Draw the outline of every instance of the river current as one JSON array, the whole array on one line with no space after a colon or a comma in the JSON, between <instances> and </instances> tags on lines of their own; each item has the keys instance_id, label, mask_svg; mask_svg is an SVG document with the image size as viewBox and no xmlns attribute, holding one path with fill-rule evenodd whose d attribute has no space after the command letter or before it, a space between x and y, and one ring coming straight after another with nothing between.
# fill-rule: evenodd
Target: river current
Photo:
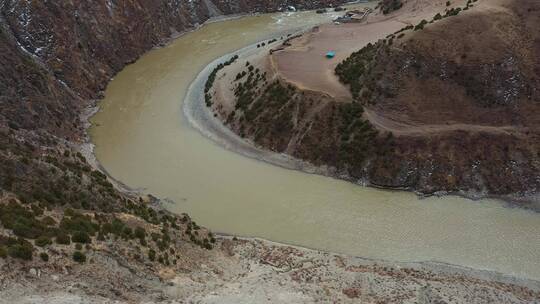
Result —
<instances>
[{"instance_id":1,"label":"river current","mask_svg":"<svg viewBox=\"0 0 540 304\"><path fill-rule=\"evenodd\" d=\"M129 186L173 201L166 206L173 212L186 212L199 223L217 232L265 238L274 241L370 258L400 261L436 261L495 271L526 278L540 279L540 214L517 208L509 208L497 200L474 201L454 196L420 199L412 193L367 188L334 179L281 168L248 158L222 148L193 129L183 114L182 103L191 82L204 67L218 57L258 41L275 37L275 33L294 32L301 27L329 21L333 16L303 12L254 16L208 24L196 31L183 35L166 47L149 52L135 63L125 68L109 85L100 110L92 119L94 125L90 131L97 158L111 175Z\"/></svg>"}]
</instances>

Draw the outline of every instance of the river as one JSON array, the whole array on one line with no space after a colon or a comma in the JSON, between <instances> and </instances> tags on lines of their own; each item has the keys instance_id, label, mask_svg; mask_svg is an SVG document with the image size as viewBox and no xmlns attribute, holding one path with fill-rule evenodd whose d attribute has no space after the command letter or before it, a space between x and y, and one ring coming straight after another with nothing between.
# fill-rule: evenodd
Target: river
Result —
<instances>
[{"instance_id":1,"label":"river","mask_svg":"<svg viewBox=\"0 0 540 304\"><path fill-rule=\"evenodd\" d=\"M91 137L97 158L111 176L130 186L172 201L167 207L174 212L186 212L199 223L217 232L258 237L280 242L370 258L400 261L436 261L475 268L492 270L519 277L540 279L540 214L517 208L508 208L501 202L493 200L472 201L454 196L420 199L412 193L372 189L325 177L277 167L245 157L222 148L193 129L183 114L182 103L189 85L201 70L216 58L255 42L273 37L274 33L293 32L301 26L318 24L332 17L311 12L255 16L209 24L176 40L166 47L149 52L134 64L127 67L109 84L100 110L92 119Z\"/></svg>"}]
</instances>

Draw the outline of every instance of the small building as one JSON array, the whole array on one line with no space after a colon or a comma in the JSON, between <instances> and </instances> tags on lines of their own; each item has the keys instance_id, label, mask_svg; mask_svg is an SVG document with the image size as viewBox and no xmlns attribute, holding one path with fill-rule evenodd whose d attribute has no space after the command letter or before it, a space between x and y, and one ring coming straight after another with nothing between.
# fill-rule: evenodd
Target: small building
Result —
<instances>
[{"instance_id":1,"label":"small building","mask_svg":"<svg viewBox=\"0 0 540 304\"><path fill-rule=\"evenodd\" d=\"M330 59L334 58L336 54L335 51L330 51L326 53L326 58Z\"/></svg>"}]
</instances>

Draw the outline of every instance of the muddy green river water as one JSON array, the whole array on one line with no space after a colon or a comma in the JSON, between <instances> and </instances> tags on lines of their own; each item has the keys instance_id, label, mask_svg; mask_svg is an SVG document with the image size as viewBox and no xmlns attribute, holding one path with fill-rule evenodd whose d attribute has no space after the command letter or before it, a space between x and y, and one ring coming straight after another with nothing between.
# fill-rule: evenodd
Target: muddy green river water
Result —
<instances>
[{"instance_id":1,"label":"muddy green river water","mask_svg":"<svg viewBox=\"0 0 540 304\"><path fill-rule=\"evenodd\" d=\"M175 202L167 205L171 211L188 213L199 223L217 232L256 237L313 248L371 258L401 261L437 261L481 269L487 269L521 277L540 279L540 214L516 208L506 208L503 203L492 200L472 201L455 196L419 199L412 193L376 190L329 178L281 168L248 158L222 148L193 129L183 114L182 107L187 88L196 76L208 63L225 54L255 42L272 37L276 33L322 22L331 18L310 12L295 13L257 16L209 24L194 32L184 35L166 47L152 51L117 75L108 88L100 110L92 119L94 125L90 131L97 158L111 175L129 186Z\"/></svg>"}]
</instances>

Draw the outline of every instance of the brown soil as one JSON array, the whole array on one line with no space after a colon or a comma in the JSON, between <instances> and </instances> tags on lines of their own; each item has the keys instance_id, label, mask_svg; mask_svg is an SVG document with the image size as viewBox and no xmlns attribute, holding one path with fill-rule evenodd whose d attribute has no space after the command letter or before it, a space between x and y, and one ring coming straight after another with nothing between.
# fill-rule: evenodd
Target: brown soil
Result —
<instances>
[{"instance_id":1,"label":"brown soil","mask_svg":"<svg viewBox=\"0 0 540 304\"><path fill-rule=\"evenodd\" d=\"M404 8L400 10L399 14L386 16L379 14L371 16L361 23L329 24L314 28L311 32L291 40L290 45L270 56L276 68L276 72L285 80L294 84L302 89L314 90L328 94L339 101L351 101L351 95L348 89L339 81L334 72L337 64L347 58L354 52L368 44L373 43L389 34L394 32L410 24L415 24L424 19L429 19L437 13L444 10L445 1L430 1L429 5L415 1L410 1L406 3ZM325 58L327 51L335 51L336 57L332 59ZM461 5L464 0L455 2Z\"/></svg>"},{"instance_id":2,"label":"brown soil","mask_svg":"<svg viewBox=\"0 0 540 304\"><path fill-rule=\"evenodd\" d=\"M237 112L234 120L230 120L229 113L221 113L231 128L261 146L277 152L283 152L317 165L334 167L334 176L384 187L411 189L426 193L441 191L466 193L473 196L486 195L504 196L513 200L534 200L540 181L540 91L540 60L540 37L534 29L540 25L538 3L531 1L517 3L511 0L479 1L460 13L425 25L423 30L408 30L391 36L395 31L409 24L416 25L423 19L430 21L436 13L465 6L464 1L452 2L448 8L445 1L418 1L405 1L403 8L387 15L377 14L369 17L366 24L326 25L293 40L290 46L271 55L272 68L269 79L280 79L285 87L290 83L295 87L286 103L267 102L264 110L257 110L257 117L248 122ZM375 45L375 59L363 77L367 80L358 101L365 107L360 119L370 123L356 130L363 123L344 114L351 109L340 104L350 100L350 93L346 96L333 71L337 63L368 43L387 37ZM335 61L324 58L325 51L331 47L339 52ZM263 86L256 91L265 91Z\"/></svg>"}]
</instances>

